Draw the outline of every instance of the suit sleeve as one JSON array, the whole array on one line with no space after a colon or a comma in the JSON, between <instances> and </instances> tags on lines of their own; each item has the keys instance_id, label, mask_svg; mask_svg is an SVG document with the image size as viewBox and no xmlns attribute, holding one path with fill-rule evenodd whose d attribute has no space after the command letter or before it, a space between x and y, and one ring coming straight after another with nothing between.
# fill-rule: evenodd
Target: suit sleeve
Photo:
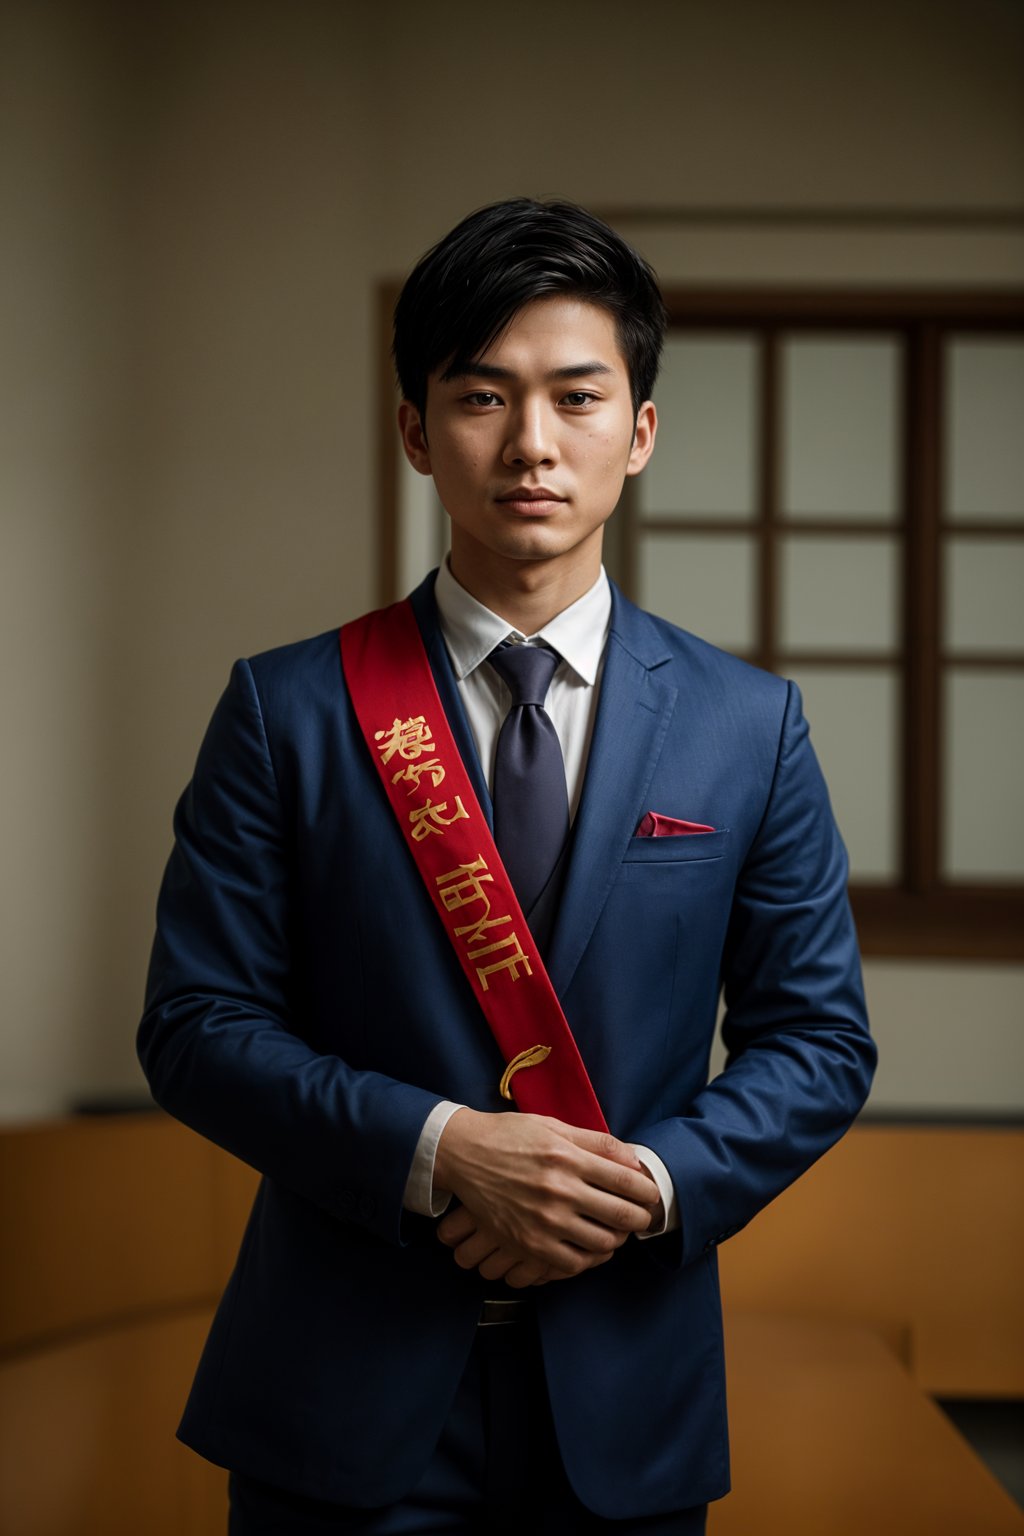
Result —
<instances>
[{"instance_id":1,"label":"suit sleeve","mask_svg":"<svg viewBox=\"0 0 1024 1536\"><path fill-rule=\"evenodd\" d=\"M420 1134L438 1096L374 1072L353 1070L339 1057L319 1054L305 1044L292 1006L289 855L282 811L256 689L248 663L238 662L206 734L192 779L175 812L175 845L163 880L144 1013L138 1035L139 1057L156 1101L168 1112L277 1182L314 1201L338 1218L358 1223L388 1241L399 1242L404 1189Z\"/></svg>"},{"instance_id":2,"label":"suit sleeve","mask_svg":"<svg viewBox=\"0 0 1024 1536\"><path fill-rule=\"evenodd\" d=\"M634 1137L656 1150L670 1170L679 1201L682 1234L665 1238L663 1256L687 1264L736 1232L843 1135L867 1096L877 1055L868 1031L855 932L846 893L847 861L802 712L799 690L790 682L772 785L762 820L739 875L723 959L727 1068L697 1096L685 1115L637 1130Z\"/></svg>"}]
</instances>

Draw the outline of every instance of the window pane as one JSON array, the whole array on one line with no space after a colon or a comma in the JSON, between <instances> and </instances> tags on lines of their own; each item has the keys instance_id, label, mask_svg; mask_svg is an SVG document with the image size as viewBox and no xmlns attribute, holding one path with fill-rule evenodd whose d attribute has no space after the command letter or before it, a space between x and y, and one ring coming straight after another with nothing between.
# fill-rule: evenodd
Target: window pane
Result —
<instances>
[{"instance_id":1,"label":"window pane","mask_svg":"<svg viewBox=\"0 0 1024 1536\"><path fill-rule=\"evenodd\" d=\"M787 340L782 347L782 511L795 517L896 517L899 500L898 428L899 424L900 355L898 341L889 337L860 338L834 336Z\"/></svg>"},{"instance_id":2,"label":"window pane","mask_svg":"<svg viewBox=\"0 0 1024 1536\"><path fill-rule=\"evenodd\" d=\"M780 643L783 650L886 652L895 648L898 634L899 542L890 537L789 536L780 540Z\"/></svg>"},{"instance_id":3,"label":"window pane","mask_svg":"<svg viewBox=\"0 0 1024 1536\"><path fill-rule=\"evenodd\" d=\"M950 670L944 693L945 784L943 873L950 879L996 881L1024 877L1024 800L1021 793L1021 764L1024 759L1024 674Z\"/></svg>"},{"instance_id":4,"label":"window pane","mask_svg":"<svg viewBox=\"0 0 1024 1536\"><path fill-rule=\"evenodd\" d=\"M639 601L648 609L724 648L743 651L754 648L755 541L749 536L707 536L660 533L639 536Z\"/></svg>"},{"instance_id":5,"label":"window pane","mask_svg":"<svg viewBox=\"0 0 1024 1536\"><path fill-rule=\"evenodd\" d=\"M639 508L645 516L672 515L753 517L756 501L757 344L751 337L708 337L676 332L667 339L662 367L655 393L659 422L655 453L638 481Z\"/></svg>"},{"instance_id":6,"label":"window pane","mask_svg":"<svg viewBox=\"0 0 1024 1536\"><path fill-rule=\"evenodd\" d=\"M1024 649L1024 540L955 538L947 541L945 594L946 598L945 641L948 648L964 653Z\"/></svg>"},{"instance_id":7,"label":"window pane","mask_svg":"<svg viewBox=\"0 0 1024 1536\"><path fill-rule=\"evenodd\" d=\"M895 880L898 870L897 813L899 733L899 690L896 669L868 670L838 667L800 669L794 679L801 687L812 740L827 781L837 822L848 849L852 879Z\"/></svg>"},{"instance_id":8,"label":"window pane","mask_svg":"<svg viewBox=\"0 0 1024 1536\"><path fill-rule=\"evenodd\" d=\"M955 518L994 519L1024 517L1024 343L1017 339L953 340L947 350L946 430L948 443L946 501L948 515Z\"/></svg>"}]
</instances>

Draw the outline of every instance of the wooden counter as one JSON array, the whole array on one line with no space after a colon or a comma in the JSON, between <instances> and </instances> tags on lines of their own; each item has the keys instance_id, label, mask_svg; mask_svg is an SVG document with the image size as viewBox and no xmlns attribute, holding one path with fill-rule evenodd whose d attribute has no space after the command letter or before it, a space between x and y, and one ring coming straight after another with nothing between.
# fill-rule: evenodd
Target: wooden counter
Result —
<instances>
[{"instance_id":1,"label":"wooden counter","mask_svg":"<svg viewBox=\"0 0 1024 1536\"><path fill-rule=\"evenodd\" d=\"M934 1403L918 1387L882 1339L868 1329L843 1323L740 1313L726 1319L733 1493L713 1507L708 1536L1023 1536L1024 1515Z\"/></svg>"},{"instance_id":2,"label":"wooden counter","mask_svg":"<svg viewBox=\"0 0 1024 1536\"><path fill-rule=\"evenodd\" d=\"M1023 1516L925 1393L1007 1397L1024 1393L1024 1312L1019 1299L1024 1243L1024 1134L1019 1131L862 1127L852 1134L720 1252L727 1331L734 1492L712 1509L712 1536L1023 1536ZM212 1311L232 1263L256 1181L253 1172L160 1114L65 1122L0 1131L0 1217L5 1261L0 1268L0 1533L18 1536L224 1536L225 1476L178 1444L173 1436Z\"/></svg>"}]
</instances>

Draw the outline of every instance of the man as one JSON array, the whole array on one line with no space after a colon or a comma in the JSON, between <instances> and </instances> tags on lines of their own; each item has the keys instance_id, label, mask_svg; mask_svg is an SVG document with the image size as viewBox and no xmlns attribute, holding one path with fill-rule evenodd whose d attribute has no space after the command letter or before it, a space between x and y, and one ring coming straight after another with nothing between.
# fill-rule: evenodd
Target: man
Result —
<instances>
[{"instance_id":1,"label":"man","mask_svg":"<svg viewBox=\"0 0 1024 1536\"><path fill-rule=\"evenodd\" d=\"M821 1154L860 1109L873 1071L840 843L793 688L636 609L609 585L600 564L604 523L655 447L653 391L665 311L651 269L608 227L573 205L515 200L474 213L422 259L395 310L401 440L414 469L432 476L452 524L451 560L397 609L327 635L237 664L176 817L176 845L165 880L139 1053L160 1104L264 1173L236 1268L210 1334L180 1435L231 1471L233 1532L558 1530L700 1533L707 1503L729 1487L716 1248ZM723 983L728 1068L708 1085L708 1057Z\"/></svg>"}]
</instances>

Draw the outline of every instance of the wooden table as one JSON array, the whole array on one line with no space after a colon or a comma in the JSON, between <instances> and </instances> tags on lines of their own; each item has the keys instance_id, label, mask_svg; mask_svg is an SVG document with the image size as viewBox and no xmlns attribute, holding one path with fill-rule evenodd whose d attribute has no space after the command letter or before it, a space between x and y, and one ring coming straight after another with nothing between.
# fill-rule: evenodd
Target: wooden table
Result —
<instances>
[{"instance_id":1,"label":"wooden table","mask_svg":"<svg viewBox=\"0 0 1024 1536\"><path fill-rule=\"evenodd\" d=\"M891 1536L1023 1536L1024 1514L877 1334L853 1324L737 1312L726 1319L733 1493L712 1507L708 1536Z\"/></svg>"}]
</instances>

